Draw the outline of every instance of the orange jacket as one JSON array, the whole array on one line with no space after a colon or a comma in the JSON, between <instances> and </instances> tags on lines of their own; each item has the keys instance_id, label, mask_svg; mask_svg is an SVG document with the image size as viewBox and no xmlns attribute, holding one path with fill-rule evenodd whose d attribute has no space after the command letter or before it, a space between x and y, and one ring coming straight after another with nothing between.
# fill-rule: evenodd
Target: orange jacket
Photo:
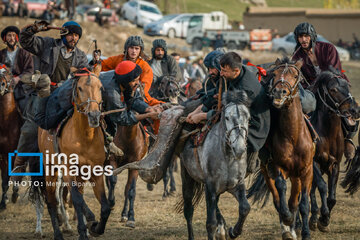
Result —
<instances>
[{"instance_id":1,"label":"orange jacket","mask_svg":"<svg viewBox=\"0 0 360 240\"><path fill-rule=\"evenodd\" d=\"M153 73L151 68L148 63L144 60L140 58L138 58L135 63L139 65L140 66L142 70L142 74L140 76L140 80L143 85L145 97L145 102L146 102L151 106L153 106L162 103L162 101L160 101L150 96L149 91L153 81ZM114 70L118 64L124 60L124 54L120 54L120 55L110 57L104 60L102 60L102 71L105 71Z\"/></svg>"}]
</instances>

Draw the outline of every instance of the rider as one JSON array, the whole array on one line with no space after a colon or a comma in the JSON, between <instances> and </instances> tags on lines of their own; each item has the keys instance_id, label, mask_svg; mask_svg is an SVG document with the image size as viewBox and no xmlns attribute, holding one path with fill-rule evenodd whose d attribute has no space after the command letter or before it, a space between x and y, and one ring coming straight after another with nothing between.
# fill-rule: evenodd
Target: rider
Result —
<instances>
[{"instance_id":1,"label":"rider","mask_svg":"<svg viewBox=\"0 0 360 240\"><path fill-rule=\"evenodd\" d=\"M27 102L26 94L27 92L26 86L22 86L22 83L19 81L23 75L28 74L33 74L34 70L33 58L29 52L18 46L19 36L20 31L17 27L13 26L7 26L1 33L1 38L7 46L0 51L0 62L10 67L11 71L13 75L13 80L15 84L14 95L15 95L15 99L19 105L22 113L24 109Z\"/></svg>"},{"instance_id":2,"label":"rider","mask_svg":"<svg viewBox=\"0 0 360 240\"><path fill-rule=\"evenodd\" d=\"M118 56L113 56L101 61L102 71L114 70L119 63L125 60L129 60L139 65L142 69L142 73L140 76L140 81L142 84L145 97L145 101L151 106L158 105L162 102L150 96L149 91L153 81L153 73L151 68L148 63L143 59L145 58L144 51L144 44L142 38L139 36L130 36L126 41L124 47L124 54L116 55ZM94 54L94 62L99 62L98 54Z\"/></svg>"},{"instance_id":3,"label":"rider","mask_svg":"<svg viewBox=\"0 0 360 240\"><path fill-rule=\"evenodd\" d=\"M316 79L322 71L326 71L329 70L329 65L341 71L341 77L349 81L345 74L342 72L342 68L338 53L335 47L330 43L317 41L317 35L315 29L312 24L305 22L300 24L295 28L294 33L295 39L297 44L293 55L293 59L296 60L302 59L304 63L301 70L308 83L309 84L303 83L304 88L312 89ZM352 139L357 133L359 122L357 122L355 126L347 126L346 121L342 121L342 123L345 139L345 149L344 154L347 159L352 159L355 154L355 146Z\"/></svg>"},{"instance_id":4,"label":"rider","mask_svg":"<svg viewBox=\"0 0 360 240\"><path fill-rule=\"evenodd\" d=\"M106 111L117 109L121 109L126 106L128 110L117 113L110 114L105 117L108 119L107 123L123 125L123 126L136 124L139 121L148 117L157 120L159 112L151 111L149 105L145 103L139 94L136 90L140 84L139 81L142 71L140 66L131 61L121 61L115 69L115 73L113 78L107 79L102 81L104 87L103 98ZM140 113L141 114L134 115L133 111ZM124 101L121 100L121 95L124 95Z\"/></svg>"},{"instance_id":5,"label":"rider","mask_svg":"<svg viewBox=\"0 0 360 240\"><path fill-rule=\"evenodd\" d=\"M82 29L80 25L74 21L70 21L63 24L61 34L61 39L55 39L48 37L41 37L34 35L39 32L48 30L48 22L42 21L25 27L20 34L20 44L26 50L32 53L35 57L35 70L38 70L34 76L30 75L26 75L20 80L24 83L34 87L37 93L33 94L28 105L26 120L22 128L18 146L18 152L38 152L37 136L38 126L34 121L34 114L38 112L45 112L47 96L50 96L50 90L56 89L62 82L66 80L70 72L70 67L74 67L79 68L88 67L87 58L85 53L76 47L77 44L82 35ZM25 163L28 157L21 157L17 156L13 167L17 168L14 172L24 171ZM13 180L20 181L22 177L17 175ZM33 82L33 79L38 79L36 83ZM38 97L37 94L42 97Z\"/></svg>"},{"instance_id":6,"label":"rider","mask_svg":"<svg viewBox=\"0 0 360 240\"><path fill-rule=\"evenodd\" d=\"M149 62L149 64L153 70L154 78L155 83L160 77L165 76L171 76L175 77L177 82L181 82L182 80L181 71L175 59L171 56L167 54L167 45L165 40L161 39L155 39L152 44L153 44L152 51L152 58Z\"/></svg>"}]
</instances>

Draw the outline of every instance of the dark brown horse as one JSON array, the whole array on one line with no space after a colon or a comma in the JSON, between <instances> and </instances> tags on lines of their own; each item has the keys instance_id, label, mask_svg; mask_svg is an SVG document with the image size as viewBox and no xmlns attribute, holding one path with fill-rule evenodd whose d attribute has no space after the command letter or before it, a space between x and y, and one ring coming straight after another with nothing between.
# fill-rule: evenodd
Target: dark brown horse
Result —
<instances>
[{"instance_id":1,"label":"dark brown horse","mask_svg":"<svg viewBox=\"0 0 360 240\"><path fill-rule=\"evenodd\" d=\"M316 110L311 118L311 122L318 133L320 137L320 141L318 141L314 161L314 176L313 187L311 193L311 211L312 215L310 221L310 225L313 230L317 227L322 231L327 231L330 223L330 217L331 211L336 203L336 190L340 169L340 165L344 151L344 137L342 127L342 120L347 121L347 125L355 125L355 120L358 115L358 107L355 99L351 96L348 82L334 69L324 72L318 77L314 90L317 102ZM320 211L320 217L318 220L319 211L316 200L315 193L316 187L319 190L322 204ZM322 174L328 174L328 185L324 180Z\"/></svg>"},{"instance_id":2,"label":"dark brown horse","mask_svg":"<svg viewBox=\"0 0 360 240\"><path fill-rule=\"evenodd\" d=\"M299 196L301 192L300 209L303 223L302 226L302 239L310 239L310 234L308 218L309 216L309 197L313 175L312 164L313 166L314 147L311 135L305 121L300 100L298 86L303 78L300 69L302 65L301 61L295 63L286 58L281 61L278 59L275 63L275 67L270 70L268 79L269 95L272 99L271 120L270 132L267 141L267 147L270 152L272 159L264 159L261 167L261 171L272 194L275 207L279 214L283 239L296 239L295 226L296 215L298 211L299 203ZM286 204L286 180L288 177L291 181L291 193L289 201ZM253 193L254 187L264 180L260 174L255 183L250 190L250 197ZM269 161L267 165L263 163Z\"/></svg>"},{"instance_id":3,"label":"dark brown horse","mask_svg":"<svg viewBox=\"0 0 360 240\"><path fill-rule=\"evenodd\" d=\"M17 148L18 142L20 135L20 130L22 123L22 119L17 107L14 96L13 92L14 84L13 80L12 75L9 69L4 66L0 64L0 158L0 166L2 177L2 196L0 204L0 210L4 209L6 208L7 192L9 188L8 161L8 153L14 152ZM18 187L13 186L12 202L16 202L18 195ZM13 164L14 158L12 162Z\"/></svg>"},{"instance_id":4,"label":"dark brown horse","mask_svg":"<svg viewBox=\"0 0 360 240\"><path fill-rule=\"evenodd\" d=\"M120 157L115 161L111 161L111 165L115 168L119 167L132 162L139 161L147 154L149 142L148 138L140 123L130 126L122 126L118 125L114 140L115 145L121 149L124 153L124 156ZM135 227L134 209L134 205L136 193L136 183L138 176L138 170L128 170L128 179L125 188L124 192L125 198L124 205L121 216L121 221L126 222L126 226L133 228ZM109 197L108 197L111 207L114 207L115 203L115 198L114 194L115 186L117 180L117 176L111 176L107 178L107 184L109 191Z\"/></svg>"}]
</instances>

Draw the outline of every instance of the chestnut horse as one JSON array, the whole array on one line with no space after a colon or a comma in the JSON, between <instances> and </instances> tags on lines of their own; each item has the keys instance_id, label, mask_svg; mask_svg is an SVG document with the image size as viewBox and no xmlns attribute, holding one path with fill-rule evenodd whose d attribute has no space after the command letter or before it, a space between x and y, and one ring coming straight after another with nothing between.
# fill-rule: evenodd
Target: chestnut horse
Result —
<instances>
[{"instance_id":1,"label":"chestnut horse","mask_svg":"<svg viewBox=\"0 0 360 240\"><path fill-rule=\"evenodd\" d=\"M102 85L98 77L102 66L98 66L93 73L85 69L75 71L73 80L73 92L74 112L72 116L64 125L61 134L58 138L58 145L59 151L70 159L66 162L60 158L60 153L57 159L57 166L52 162L46 162L44 169L49 168L57 167L55 174L46 174L45 178L46 182L46 201L54 232L54 239L63 239L62 234L60 231L57 213L56 184L58 175L62 174L64 183L70 191L73 204L77 214L78 224L79 239L88 239L87 232L84 220L84 214L88 222L87 227L91 235L96 236L103 234L105 229L106 223L111 211L105 192L103 174L95 174L95 169L100 170L107 171L103 168L105 159L104 140L104 135L100 126L101 106L102 101L101 92ZM101 206L100 222L95 221L95 216L88 207L85 202L82 193L82 187L87 179L89 180L93 189L95 195ZM40 152L45 153L50 156L56 152L52 139L55 137L45 130L39 129L38 139ZM78 169L77 174L71 174L70 169ZM78 158L71 162L71 156ZM82 168L87 168L85 174Z\"/></svg>"},{"instance_id":2,"label":"chestnut horse","mask_svg":"<svg viewBox=\"0 0 360 240\"><path fill-rule=\"evenodd\" d=\"M311 122L321 138L317 143L317 147L315 156L314 171L314 176L313 187L311 193L311 214L310 225L313 230L317 227L322 231L328 231L328 226L330 223L330 214L336 202L336 190L340 169L340 165L344 151L344 137L342 127L342 119L347 121L347 125L355 125L354 119L358 118L359 111L357 103L350 93L349 85L347 81L341 77L340 73L331 67L331 71L324 72L319 76L315 85L314 90L317 102L316 110L311 118ZM315 191L317 187L319 189L322 204L320 212L320 217L318 220L319 211L316 200ZM328 186L322 176L324 174L328 174Z\"/></svg>"},{"instance_id":3,"label":"chestnut horse","mask_svg":"<svg viewBox=\"0 0 360 240\"><path fill-rule=\"evenodd\" d=\"M141 124L142 123L138 123L130 126L122 126L118 125L114 140L115 145L121 149L124 153L124 155L116 160L116 162L110 162L116 168L132 162L139 161L147 154L149 142L148 138L145 133ZM126 222L126 226L133 228L135 228L135 223L134 204L136 193L136 183L138 176L138 170L128 170L128 179L125 188L124 192L125 198L124 204L121 216L121 221ZM115 198L114 193L115 185L117 180L117 176L111 176L107 178L107 184L109 191L109 198L110 206L114 208L115 202Z\"/></svg>"},{"instance_id":4,"label":"chestnut horse","mask_svg":"<svg viewBox=\"0 0 360 240\"><path fill-rule=\"evenodd\" d=\"M303 78L300 69L303 61L293 62L286 58L280 61L278 58L275 63L275 67L268 72L268 79L269 95L272 99L271 120L270 132L267 141L267 146L273 160L263 159L265 155L259 154L262 159L261 172L250 190L249 197L256 195L253 190L265 180L269 188L262 192L263 195L270 189L273 196L273 200L275 207L279 214L283 239L296 239L295 226L296 215L298 211L299 203L299 196L301 192L300 211L302 218L302 239L310 239L310 234L308 218L309 216L309 197L313 176L313 164L314 148L313 141L303 115L298 86ZM286 199L286 180L288 177L291 181L291 195L287 206ZM267 167L263 164L269 160Z\"/></svg>"},{"instance_id":5,"label":"chestnut horse","mask_svg":"<svg viewBox=\"0 0 360 240\"><path fill-rule=\"evenodd\" d=\"M7 192L9 188L8 161L8 153L13 152L17 148L22 122L21 116L18 110L15 100L13 92L14 84L12 76L10 69L6 68L5 66L0 64L0 159L0 166L2 178L2 196L0 204L0 210L6 209ZM13 186L12 202L16 202L18 195L18 187Z\"/></svg>"}]
</instances>

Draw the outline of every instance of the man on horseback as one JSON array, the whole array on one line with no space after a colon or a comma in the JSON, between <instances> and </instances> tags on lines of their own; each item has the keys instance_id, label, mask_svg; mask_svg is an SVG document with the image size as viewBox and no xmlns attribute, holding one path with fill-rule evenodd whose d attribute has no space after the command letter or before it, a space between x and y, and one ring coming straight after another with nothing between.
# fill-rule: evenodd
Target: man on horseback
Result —
<instances>
[{"instance_id":1,"label":"man on horseback","mask_svg":"<svg viewBox=\"0 0 360 240\"><path fill-rule=\"evenodd\" d=\"M143 84L143 90L145 101L147 103L151 106L157 105L162 102L150 96L149 91L153 81L153 73L151 68L145 59L144 48L144 42L140 36L130 36L126 41L124 47L124 54L116 55L118 56L113 56L101 61L102 71L114 70L121 61L129 60L135 63L141 67L142 71L140 78L140 82L142 83L141 88ZM98 56L94 54L94 62L99 62ZM151 108L148 109L152 111Z\"/></svg>"},{"instance_id":2,"label":"man on horseback","mask_svg":"<svg viewBox=\"0 0 360 240\"><path fill-rule=\"evenodd\" d=\"M167 45L165 40L161 39L155 39L152 44L153 44L152 51L152 58L149 62L150 67L151 66L153 73L155 83L160 77L167 76L172 76L176 78L177 82L181 82L182 80L181 71L176 61L172 56L167 54Z\"/></svg>"},{"instance_id":3,"label":"man on horseback","mask_svg":"<svg viewBox=\"0 0 360 240\"><path fill-rule=\"evenodd\" d=\"M340 71L343 78L349 81L343 71L338 53L335 47L330 43L317 41L317 35L315 29L312 24L305 22L300 24L295 28L294 33L295 39L297 44L293 56L293 60L297 60L302 59L304 63L301 69L306 81L301 84L306 89L312 90L317 78L321 72L329 70L329 65ZM345 149L344 154L347 159L352 159L355 154L355 146L352 139L357 133L359 122L357 122L355 126L348 126L346 121L342 120L342 124L345 138Z\"/></svg>"},{"instance_id":4,"label":"man on horseback","mask_svg":"<svg viewBox=\"0 0 360 240\"><path fill-rule=\"evenodd\" d=\"M23 75L27 74L31 74L34 72L34 68L33 59L30 53L24 49L18 46L20 30L14 26L7 26L1 33L1 38L7 46L7 47L0 51L0 63L4 64L10 67L13 75L13 80L15 84L14 95L15 95L15 99L18 104L22 113L25 108L27 102L26 93L30 90L25 86L23 86L21 82L19 84L19 81Z\"/></svg>"},{"instance_id":5,"label":"man on horseback","mask_svg":"<svg viewBox=\"0 0 360 240\"><path fill-rule=\"evenodd\" d=\"M70 72L70 67L82 68L88 66L86 54L76 47L77 44L82 35L82 29L80 25L74 21L70 21L63 24L61 32L61 39L55 39L47 37L41 37L34 35L41 31L49 31L48 24L45 20L26 27L20 32L20 43L24 49L35 55L35 70L37 70L35 75L26 75L20 80L24 83L33 87L36 91L32 95L26 110L26 120L22 128L19 143L17 148L18 152L38 152L37 136L38 134L38 126L34 120L36 115L40 115L46 117L50 117L45 115L47 100L47 96L67 79ZM17 156L14 165L15 168L14 172L20 172L25 170L26 157L21 157ZM22 176L15 176L14 181L21 181Z\"/></svg>"}]
</instances>

